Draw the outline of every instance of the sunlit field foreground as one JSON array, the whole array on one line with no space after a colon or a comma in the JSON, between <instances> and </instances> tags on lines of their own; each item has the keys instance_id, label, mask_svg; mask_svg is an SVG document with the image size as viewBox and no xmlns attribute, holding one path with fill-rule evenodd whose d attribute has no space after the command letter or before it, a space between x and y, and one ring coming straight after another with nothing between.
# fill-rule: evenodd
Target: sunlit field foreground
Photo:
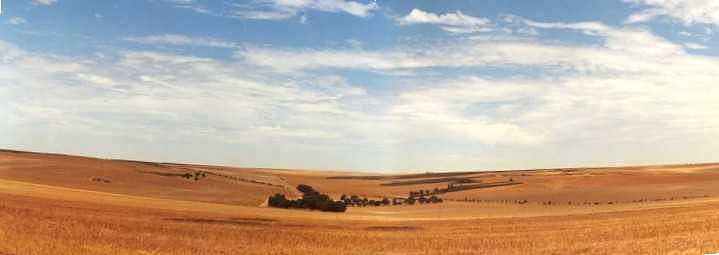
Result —
<instances>
[{"instance_id":1,"label":"sunlit field foreground","mask_svg":"<svg viewBox=\"0 0 719 255\"><path fill-rule=\"evenodd\" d=\"M432 204L371 207L350 207L346 213L335 213L267 208L262 204L270 194L279 193L297 196L293 187L300 183L306 183L336 198L343 194L357 194L370 197L399 196L413 189L439 187L446 184L424 181L409 185L381 185L407 179L415 180L436 178L436 174L385 176L363 176L356 174L148 163L17 152L0 152L0 254L367 254L699 254L719 251L719 166L712 164L600 169L562 169L513 172L465 173L454 177L490 182L510 178L521 184L483 189L475 189L443 194L444 204ZM197 180L177 177L189 171L206 171L213 174Z\"/></svg>"}]
</instances>

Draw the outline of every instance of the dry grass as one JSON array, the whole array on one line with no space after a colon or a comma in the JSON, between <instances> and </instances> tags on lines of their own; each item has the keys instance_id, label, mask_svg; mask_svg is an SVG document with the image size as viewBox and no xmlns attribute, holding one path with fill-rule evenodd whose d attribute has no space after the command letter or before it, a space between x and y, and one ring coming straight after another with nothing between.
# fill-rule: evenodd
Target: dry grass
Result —
<instances>
[{"instance_id":1,"label":"dry grass","mask_svg":"<svg viewBox=\"0 0 719 255\"><path fill-rule=\"evenodd\" d=\"M297 195L294 189L299 183L309 184L325 193L338 197L342 194L357 194L365 197L406 196L408 191L446 187L446 183L424 183L402 186L382 186L388 180L328 179L344 174L335 172L278 170L270 169L251 169L213 166L166 164L145 164L137 162L106 160L90 158L32 153L10 153L0 151L0 179L13 180L64 187L147 197L253 206L260 205L271 193L282 192L291 196ZM541 202L546 201L575 203L667 199L688 197L719 196L719 164L635 167L600 169L585 169L502 172L463 175L463 177L487 182L506 181L510 178L523 184L513 186L455 192L443 196L450 199L470 199L500 201L527 200L531 202ZM203 171L276 185L272 186L238 181L211 175L207 178L197 181L146 173L155 172L182 174L196 171ZM388 178L398 177L405 181L426 180L427 174L389 176ZM92 182L93 178L108 179L111 183Z\"/></svg>"},{"instance_id":2,"label":"dry grass","mask_svg":"<svg viewBox=\"0 0 719 255\"><path fill-rule=\"evenodd\" d=\"M188 183L182 179L137 173L137 169L157 167L146 164L38 154L0 153L0 254L356 254L691 254L719 251L719 182L715 164L696 167L654 167L563 172L547 171L524 173L498 173L481 177L487 180L500 180L510 176L525 183L517 186L452 193L458 197L489 198L495 200L515 198L552 199L556 201L593 199L614 200L630 199L634 196L663 198L708 193L710 197L605 205L560 205L448 202L444 204L371 208L352 208L344 214L261 208L255 203L278 189L268 189L264 186L224 182ZM433 186L384 187L381 180L328 180L334 173L250 169L204 166L168 165L161 171L186 171L188 167L291 186L307 183L332 194L403 195L407 190ZM98 176L114 180L108 184L93 183L89 177Z\"/></svg>"},{"instance_id":3,"label":"dry grass","mask_svg":"<svg viewBox=\"0 0 719 255\"><path fill-rule=\"evenodd\" d=\"M306 219L285 218L280 215L265 216L261 213L251 217L105 205L92 203L72 202L12 195L4 195L0 207L0 254L448 254L640 254L696 254L719 249L719 204L708 204L686 207L566 216L509 218L505 219L444 220L430 221L333 220L331 215L324 219Z\"/></svg>"},{"instance_id":4,"label":"dry grass","mask_svg":"<svg viewBox=\"0 0 719 255\"><path fill-rule=\"evenodd\" d=\"M237 181L217 176L209 176L198 181L185 179L178 176L163 176L155 173L163 173L179 175L190 172L205 171L207 167L166 164L157 165L125 161L105 160L89 158L30 153L8 153L0 152L0 178L5 179L72 188L149 197L230 204L249 205L255 206L261 204L267 195L276 192L283 192L283 188ZM233 174L239 178L263 180L261 175L235 171ZM112 181L107 183L91 181L96 178ZM222 167L214 167L208 171L221 172Z\"/></svg>"}]
</instances>

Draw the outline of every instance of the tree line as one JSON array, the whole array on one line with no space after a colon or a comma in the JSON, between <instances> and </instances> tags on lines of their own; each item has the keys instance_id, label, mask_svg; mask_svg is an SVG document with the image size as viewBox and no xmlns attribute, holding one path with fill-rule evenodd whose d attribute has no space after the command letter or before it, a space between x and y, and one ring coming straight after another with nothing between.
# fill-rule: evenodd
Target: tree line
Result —
<instances>
[{"instance_id":1,"label":"tree line","mask_svg":"<svg viewBox=\"0 0 719 255\"><path fill-rule=\"evenodd\" d=\"M434 192L429 190L410 191L407 198L399 197L391 198L384 197L380 200L368 199L368 198L355 195L348 196L343 194L340 198L340 201L342 201L348 206L358 207L375 206L404 205L404 204L411 205L418 203L422 204L437 203L442 203L443 199L437 195L439 189L435 189Z\"/></svg>"},{"instance_id":2,"label":"tree line","mask_svg":"<svg viewBox=\"0 0 719 255\"><path fill-rule=\"evenodd\" d=\"M443 199L437 196L438 188L433 191L428 190L410 191L408 198L399 197L395 197L391 199L387 197L378 200L370 199L356 195L347 195L343 194L338 201L333 200L327 195L319 192L309 185L301 184L296 187L303 194L301 198L294 200L288 199L284 194L276 193L268 198L268 206L278 208L292 208L316 210L332 212L345 212L348 206L356 207L379 206L402 205L426 204L435 203L442 203Z\"/></svg>"},{"instance_id":3,"label":"tree line","mask_svg":"<svg viewBox=\"0 0 719 255\"><path fill-rule=\"evenodd\" d=\"M436 188L433 190L428 190L410 191L408 197L405 201L407 204L412 205L416 203L424 204L427 203L442 203L444 200L436 195L443 193L442 189Z\"/></svg>"},{"instance_id":4,"label":"tree line","mask_svg":"<svg viewBox=\"0 0 719 255\"><path fill-rule=\"evenodd\" d=\"M340 198L340 201L342 201L348 206L358 207L375 206L383 206L390 205L391 203L390 199L386 197L380 200L369 199L365 197L361 197L357 195L352 195L348 196L343 194Z\"/></svg>"},{"instance_id":5,"label":"tree line","mask_svg":"<svg viewBox=\"0 0 719 255\"><path fill-rule=\"evenodd\" d=\"M195 181L199 181L199 180L207 177L207 174L204 172L199 171L194 173L187 173L180 175L181 177L189 180L194 178Z\"/></svg>"}]
</instances>

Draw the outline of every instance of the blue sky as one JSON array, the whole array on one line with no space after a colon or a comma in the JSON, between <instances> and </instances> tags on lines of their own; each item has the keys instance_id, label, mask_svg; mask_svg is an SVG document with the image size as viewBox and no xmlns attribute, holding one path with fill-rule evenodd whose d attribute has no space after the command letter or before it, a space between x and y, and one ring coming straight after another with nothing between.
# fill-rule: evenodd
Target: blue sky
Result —
<instances>
[{"instance_id":1,"label":"blue sky","mask_svg":"<svg viewBox=\"0 0 719 255\"><path fill-rule=\"evenodd\" d=\"M439 171L698 162L715 161L719 143L719 85L719 45L714 35L719 24L719 2L692 0L392 1L298 0L213 1L185 0L78 1L60 0L4 0L0 24L0 147L106 157L264 167L381 171Z\"/></svg>"}]
</instances>

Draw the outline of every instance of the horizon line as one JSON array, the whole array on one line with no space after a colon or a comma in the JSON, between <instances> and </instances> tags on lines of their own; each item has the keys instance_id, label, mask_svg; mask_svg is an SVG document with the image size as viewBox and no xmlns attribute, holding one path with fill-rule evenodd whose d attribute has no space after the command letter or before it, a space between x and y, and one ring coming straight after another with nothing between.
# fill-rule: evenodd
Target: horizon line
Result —
<instances>
[{"instance_id":1,"label":"horizon line","mask_svg":"<svg viewBox=\"0 0 719 255\"><path fill-rule=\"evenodd\" d=\"M58 152L54 152L0 148L0 152L15 153L40 154L45 155L85 158L92 159L142 163L169 164L215 167L236 168L262 170L301 171L312 171L317 172L357 174L393 175L431 173L478 172L476 173L510 172L545 171L588 170L600 170L609 169L659 167L686 166L719 165L719 162L705 162L657 164L618 165L573 166L563 167L511 169L466 170L452 170L448 171L444 170L430 171L396 171L398 172L379 170L341 170L298 168L294 168L250 166L244 166L217 164L183 162L153 161L124 158L105 157L77 154L70 154Z\"/></svg>"}]
</instances>

